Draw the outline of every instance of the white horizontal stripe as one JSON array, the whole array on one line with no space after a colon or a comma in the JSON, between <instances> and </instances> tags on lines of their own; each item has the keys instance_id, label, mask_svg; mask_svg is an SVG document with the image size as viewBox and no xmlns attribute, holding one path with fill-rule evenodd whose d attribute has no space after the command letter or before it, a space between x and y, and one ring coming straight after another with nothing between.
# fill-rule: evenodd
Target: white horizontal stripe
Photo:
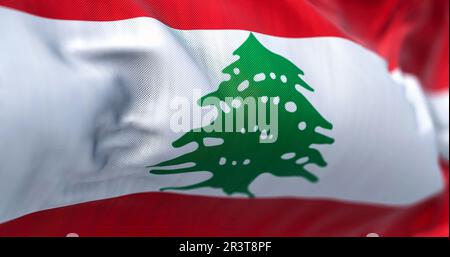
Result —
<instances>
[{"instance_id":1,"label":"white horizontal stripe","mask_svg":"<svg viewBox=\"0 0 450 257\"><path fill-rule=\"evenodd\" d=\"M187 185L207 178L211 174L204 172L166 176L149 174L146 167L187 150L171 148L171 142L180 136L168 130L170 111L168 104L172 98L182 96L191 97L192 88L200 88L204 93L213 92L225 77L221 70L238 58L231 53L248 37L249 32L236 30L174 30L149 17L111 22L90 22L49 20L0 8L1 23L0 58L0 154L0 222L34 211L138 192L156 191L165 186ZM321 179L315 185L301 178L280 177L264 174L257 178L250 187L257 197L288 197L325 198L377 204L403 205L413 203L428 197L443 188L434 145L435 135L432 127L419 128L414 106L421 106L424 102L413 102L405 96L404 88L395 83L388 73L385 62L375 54L352 42L338 38L319 38L289 39L256 34L257 38L268 48L292 61L305 72L304 79L316 90L302 92L318 111L333 123L334 129L327 134L336 140L333 145L318 146L328 164L324 169L314 166L308 168ZM197 189L178 193L225 196L220 189Z\"/></svg>"}]
</instances>

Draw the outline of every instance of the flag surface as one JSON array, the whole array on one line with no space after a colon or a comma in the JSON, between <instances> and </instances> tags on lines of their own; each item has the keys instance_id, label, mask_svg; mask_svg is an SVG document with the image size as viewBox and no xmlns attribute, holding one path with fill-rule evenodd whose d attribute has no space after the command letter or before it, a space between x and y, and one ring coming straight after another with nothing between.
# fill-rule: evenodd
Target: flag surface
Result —
<instances>
[{"instance_id":1,"label":"flag surface","mask_svg":"<svg viewBox=\"0 0 450 257\"><path fill-rule=\"evenodd\" d=\"M373 233L383 236L448 236L448 1L442 1L207 1L83 1L12 1L0 0L0 143L0 236L64 236L72 232L82 236L364 236ZM265 111L256 110L251 118L251 100ZM242 123L238 123L240 110L244 113ZM260 118L263 112L269 119Z\"/></svg>"}]
</instances>

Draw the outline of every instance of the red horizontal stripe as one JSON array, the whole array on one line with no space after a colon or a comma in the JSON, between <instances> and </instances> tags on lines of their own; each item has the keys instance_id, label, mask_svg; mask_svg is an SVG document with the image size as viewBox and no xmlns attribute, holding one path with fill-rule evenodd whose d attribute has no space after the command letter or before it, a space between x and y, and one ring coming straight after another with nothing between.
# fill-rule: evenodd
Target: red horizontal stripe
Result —
<instances>
[{"instance_id":1,"label":"red horizontal stripe","mask_svg":"<svg viewBox=\"0 0 450 257\"><path fill-rule=\"evenodd\" d=\"M173 28L180 29L240 29L287 37L341 36L343 36L335 26L321 17L321 16L308 2L295 0L287 1L229 0L193 0L189 1L179 0L146 0L142 1L126 0L48 0L44 1L34 0L17 1L13 0L0 0L1 5L48 18L71 20L100 21L110 21L141 17L150 17L155 18Z\"/></svg>"},{"instance_id":2,"label":"red horizontal stripe","mask_svg":"<svg viewBox=\"0 0 450 257\"><path fill-rule=\"evenodd\" d=\"M443 194L410 207L390 207L325 200L285 199L250 199L220 198L164 193L144 193L85 203L38 212L0 225L0 236L64 236L70 233L76 233L81 236L365 236L369 233L376 233L382 236L448 236L448 179L447 188Z\"/></svg>"}]
</instances>

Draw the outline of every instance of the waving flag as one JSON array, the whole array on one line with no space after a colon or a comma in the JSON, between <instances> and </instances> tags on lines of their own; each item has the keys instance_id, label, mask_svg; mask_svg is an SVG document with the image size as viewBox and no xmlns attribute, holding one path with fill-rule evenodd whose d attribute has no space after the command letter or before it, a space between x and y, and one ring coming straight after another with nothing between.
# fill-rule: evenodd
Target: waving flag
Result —
<instances>
[{"instance_id":1,"label":"waving flag","mask_svg":"<svg viewBox=\"0 0 450 257\"><path fill-rule=\"evenodd\" d=\"M22 1L0 0L0 236L64 236L71 233L83 236L350 236L448 236L448 1L245 1L115 0L103 1L69 0L49 1L27 0Z\"/></svg>"}]
</instances>

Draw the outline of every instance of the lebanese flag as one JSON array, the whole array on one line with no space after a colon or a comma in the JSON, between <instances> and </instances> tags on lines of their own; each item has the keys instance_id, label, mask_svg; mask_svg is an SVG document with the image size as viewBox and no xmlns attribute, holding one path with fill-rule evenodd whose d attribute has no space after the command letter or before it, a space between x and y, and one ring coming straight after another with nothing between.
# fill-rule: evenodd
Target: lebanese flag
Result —
<instances>
[{"instance_id":1,"label":"lebanese flag","mask_svg":"<svg viewBox=\"0 0 450 257\"><path fill-rule=\"evenodd\" d=\"M375 236L449 236L448 145L449 80L448 71L448 1L358 1L354 0L316 1L246 1L118 0L100 1L78 0L0 0L0 236ZM251 117L252 103L256 106L255 117ZM239 113L244 113L243 122L239 123Z\"/></svg>"}]
</instances>

